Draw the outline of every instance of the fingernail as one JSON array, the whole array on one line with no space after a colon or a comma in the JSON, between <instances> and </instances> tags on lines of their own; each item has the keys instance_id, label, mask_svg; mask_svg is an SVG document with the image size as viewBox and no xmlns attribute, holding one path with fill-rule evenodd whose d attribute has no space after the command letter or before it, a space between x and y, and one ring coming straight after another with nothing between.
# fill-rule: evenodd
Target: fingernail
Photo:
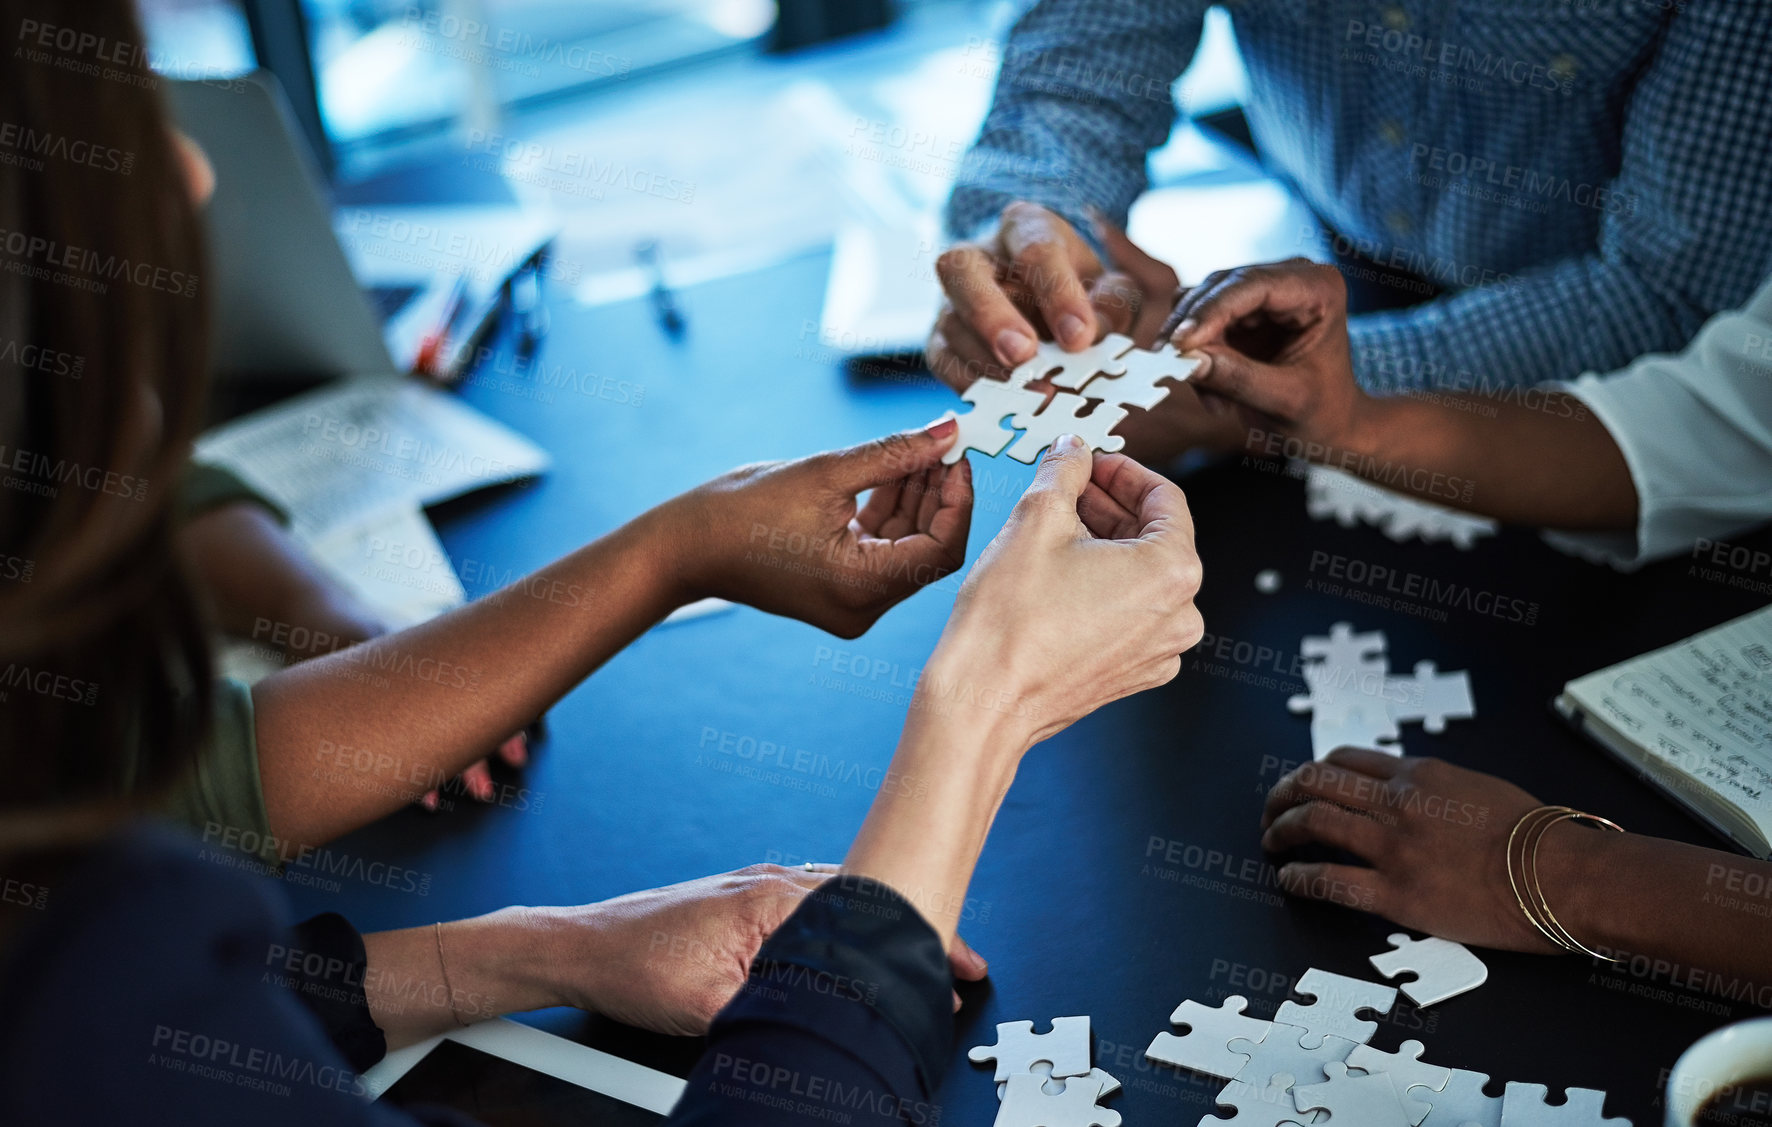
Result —
<instances>
[{"instance_id":1,"label":"fingernail","mask_svg":"<svg viewBox=\"0 0 1772 1127\"><path fill-rule=\"evenodd\" d=\"M427 793L420 798L420 806L428 812L434 813L438 810L439 796L435 790Z\"/></svg>"},{"instance_id":2,"label":"fingernail","mask_svg":"<svg viewBox=\"0 0 1772 1127\"><path fill-rule=\"evenodd\" d=\"M520 733L506 742L502 751L502 756L507 764L513 767L521 767L526 764L528 756L528 744L526 735Z\"/></svg>"},{"instance_id":3,"label":"fingernail","mask_svg":"<svg viewBox=\"0 0 1772 1127\"><path fill-rule=\"evenodd\" d=\"M1058 319L1055 330L1061 340L1067 343L1079 342L1079 338L1087 334L1087 327L1085 322L1073 314L1066 314Z\"/></svg>"},{"instance_id":4,"label":"fingernail","mask_svg":"<svg viewBox=\"0 0 1772 1127\"><path fill-rule=\"evenodd\" d=\"M1016 365L1027 359L1036 347L1035 342L1024 333L1013 329L1004 329L998 333L995 342L999 359L1007 364Z\"/></svg>"},{"instance_id":5,"label":"fingernail","mask_svg":"<svg viewBox=\"0 0 1772 1127\"><path fill-rule=\"evenodd\" d=\"M935 434L942 433L957 427L957 418L951 411L925 425L923 429L926 433Z\"/></svg>"},{"instance_id":6,"label":"fingernail","mask_svg":"<svg viewBox=\"0 0 1772 1127\"><path fill-rule=\"evenodd\" d=\"M956 1014L962 1009L962 1000L957 991L952 991L952 1000L953 1010Z\"/></svg>"},{"instance_id":7,"label":"fingernail","mask_svg":"<svg viewBox=\"0 0 1772 1127\"><path fill-rule=\"evenodd\" d=\"M1085 448L1085 444L1081 438L1074 434L1067 433L1060 435L1056 441L1055 445L1059 450L1067 452Z\"/></svg>"},{"instance_id":8,"label":"fingernail","mask_svg":"<svg viewBox=\"0 0 1772 1127\"><path fill-rule=\"evenodd\" d=\"M1197 321L1190 317L1179 322L1171 334L1171 340L1177 342L1187 339L1198 327Z\"/></svg>"}]
</instances>

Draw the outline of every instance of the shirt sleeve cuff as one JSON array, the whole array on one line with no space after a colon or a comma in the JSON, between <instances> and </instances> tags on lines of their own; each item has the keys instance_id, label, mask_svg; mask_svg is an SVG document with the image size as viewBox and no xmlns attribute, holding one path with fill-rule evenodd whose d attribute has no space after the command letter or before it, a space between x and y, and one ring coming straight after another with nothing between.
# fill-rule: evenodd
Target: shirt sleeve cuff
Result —
<instances>
[{"instance_id":1,"label":"shirt sleeve cuff","mask_svg":"<svg viewBox=\"0 0 1772 1127\"><path fill-rule=\"evenodd\" d=\"M291 930L289 954L271 967L281 984L291 991L318 1020L330 1041L336 1046L355 1072L361 1073L381 1060L387 1054L386 1037L373 1020L366 996L367 952L361 934L337 913L326 913L298 923Z\"/></svg>"}]
</instances>

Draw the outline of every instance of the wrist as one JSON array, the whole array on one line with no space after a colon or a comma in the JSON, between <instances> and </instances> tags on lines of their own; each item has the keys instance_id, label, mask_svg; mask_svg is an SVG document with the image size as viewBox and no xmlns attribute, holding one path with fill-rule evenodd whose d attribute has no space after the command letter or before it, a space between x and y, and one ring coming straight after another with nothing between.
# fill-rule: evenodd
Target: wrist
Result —
<instances>
[{"instance_id":1,"label":"wrist","mask_svg":"<svg viewBox=\"0 0 1772 1127\"><path fill-rule=\"evenodd\" d=\"M652 579L652 594L662 611L659 617L710 595L709 587L694 548L698 534L704 532L690 510L692 496L685 493L642 514L613 534L623 540L634 556L634 567Z\"/></svg>"},{"instance_id":2,"label":"wrist","mask_svg":"<svg viewBox=\"0 0 1772 1127\"><path fill-rule=\"evenodd\" d=\"M1324 444L1336 450L1348 452L1360 458L1379 457L1382 452L1395 449L1395 443L1389 441L1392 403L1386 399L1372 396L1355 385L1339 433L1326 437Z\"/></svg>"},{"instance_id":3,"label":"wrist","mask_svg":"<svg viewBox=\"0 0 1772 1127\"><path fill-rule=\"evenodd\" d=\"M479 917L444 924L441 935L454 1008L462 1022L485 1020L495 1016L568 1004L559 969L570 964L560 940L563 930L555 908L510 907Z\"/></svg>"},{"instance_id":4,"label":"wrist","mask_svg":"<svg viewBox=\"0 0 1772 1127\"><path fill-rule=\"evenodd\" d=\"M944 637L920 674L910 707L910 717L936 724L987 758L1014 763L1032 747L1044 722L1040 702L992 656L972 653L964 643ZM990 671L988 676L979 676L979 670Z\"/></svg>"},{"instance_id":5,"label":"wrist","mask_svg":"<svg viewBox=\"0 0 1772 1127\"><path fill-rule=\"evenodd\" d=\"M1559 923L1580 943L1605 955L1629 946L1629 938L1618 926L1630 913L1620 910L1617 874L1626 868L1619 858L1629 847L1629 835L1600 830L1566 820L1549 827L1539 841L1538 865L1539 887Z\"/></svg>"}]
</instances>

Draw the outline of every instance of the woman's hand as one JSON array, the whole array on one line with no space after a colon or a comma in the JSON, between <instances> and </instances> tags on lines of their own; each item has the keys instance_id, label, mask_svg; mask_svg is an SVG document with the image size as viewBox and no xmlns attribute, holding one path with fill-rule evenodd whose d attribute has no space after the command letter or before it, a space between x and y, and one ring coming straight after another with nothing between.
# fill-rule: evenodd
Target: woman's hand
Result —
<instances>
[{"instance_id":1,"label":"woman's hand","mask_svg":"<svg viewBox=\"0 0 1772 1127\"><path fill-rule=\"evenodd\" d=\"M1170 338L1181 351L1202 351L1209 360L1189 381L1213 410L1222 411L1226 401L1239 408L1245 426L1276 430L1329 450L1355 447L1365 398L1354 380L1348 335L1345 285L1337 269L1302 259L1216 272L1183 296L1170 317Z\"/></svg>"},{"instance_id":2,"label":"woman's hand","mask_svg":"<svg viewBox=\"0 0 1772 1127\"><path fill-rule=\"evenodd\" d=\"M920 689L938 707L944 696L1009 701L1031 720L1030 744L1050 736L1110 701L1169 682L1179 671L1181 653L1199 642L1204 623L1193 602L1203 578L1185 497L1176 485L1121 454L1096 457L1074 436L1064 436L1047 454L1033 483L967 579Z\"/></svg>"},{"instance_id":3,"label":"woman's hand","mask_svg":"<svg viewBox=\"0 0 1772 1127\"><path fill-rule=\"evenodd\" d=\"M813 891L839 869L833 865L815 865L811 870L762 864L734 872L631 894L583 908L553 910L554 928L564 938L562 967L570 976L563 991L565 1003L639 1027L673 1035L699 1035L746 982L761 945ZM949 953L955 976L972 981L984 978L987 964L959 940Z\"/></svg>"},{"instance_id":4,"label":"woman's hand","mask_svg":"<svg viewBox=\"0 0 1772 1127\"><path fill-rule=\"evenodd\" d=\"M969 466L963 461L949 468L940 461L957 436L957 423L947 419L929 427L790 462L757 464L737 469L668 503L659 510L676 540L686 598L721 597L810 623L846 639L859 636L889 609L924 586L957 570L964 562L973 501ZM857 495L872 490L866 504L858 508Z\"/></svg>"},{"instance_id":5,"label":"woman's hand","mask_svg":"<svg viewBox=\"0 0 1772 1127\"><path fill-rule=\"evenodd\" d=\"M1280 866L1277 879L1288 893L1372 911L1404 926L1459 942L1500 949L1539 953L1559 952L1525 917L1509 884L1506 854L1508 835L1522 816L1543 804L1507 781L1433 759L1399 758L1369 750L1341 748L1320 762L1301 765L1271 790L1263 816L1263 849L1280 854L1308 844L1344 849L1370 864L1371 868L1324 862L1291 861ZM1569 853L1604 836L1564 825L1545 836L1545 893L1557 904Z\"/></svg>"}]
</instances>

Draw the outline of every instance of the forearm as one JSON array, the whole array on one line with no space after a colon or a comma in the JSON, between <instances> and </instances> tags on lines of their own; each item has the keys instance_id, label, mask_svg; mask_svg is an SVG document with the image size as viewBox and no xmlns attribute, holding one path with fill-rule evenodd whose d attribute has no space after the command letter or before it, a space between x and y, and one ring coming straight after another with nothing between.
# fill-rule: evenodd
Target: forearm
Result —
<instances>
[{"instance_id":1,"label":"forearm","mask_svg":"<svg viewBox=\"0 0 1772 1127\"><path fill-rule=\"evenodd\" d=\"M992 823L1030 741L1022 721L1014 715L952 700L944 670L965 668L964 663L943 663L938 655L924 673L891 766L892 786L882 786L843 864L844 879L860 877L882 882L916 906L941 938L944 948L951 946L965 902L968 885Z\"/></svg>"},{"instance_id":2,"label":"forearm","mask_svg":"<svg viewBox=\"0 0 1772 1127\"><path fill-rule=\"evenodd\" d=\"M508 1014L563 1004L563 993L553 984L558 975L552 948L540 939L549 932L543 923L549 910L514 907L472 919L421 927L364 935L368 957L364 986L372 1018L393 1050L466 1024Z\"/></svg>"},{"instance_id":3,"label":"forearm","mask_svg":"<svg viewBox=\"0 0 1772 1127\"><path fill-rule=\"evenodd\" d=\"M282 671L254 687L260 771L272 833L294 847L321 843L397 809L456 774L540 714L596 668L689 597L678 588L673 547L655 511L491 596L418 626Z\"/></svg>"},{"instance_id":4,"label":"forearm","mask_svg":"<svg viewBox=\"0 0 1772 1127\"><path fill-rule=\"evenodd\" d=\"M309 556L268 511L258 504L241 500L193 517L178 533L178 546L220 629L241 636L256 636L258 625L265 622L286 628L300 626L318 634L334 635L340 621L364 618L365 614Z\"/></svg>"},{"instance_id":5,"label":"forearm","mask_svg":"<svg viewBox=\"0 0 1772 1127\"><path fill-rule=\"evenodd\" d=\"M1626 461L1605 426L1574 397L1560 392L1534 391L1525 399L1443 394L1429 399L1411 396L1364 397L1346 436L1309 451L1313 459L1423 499L1514 523L1568 529L1629 529L1636 524L1638 498Z\"/></svg>"},{"instance_id":6,"label":"forearm","mask_svg":"<svg viewBox=\"0 0 1772 1127\"><path fill-rule=\"evenodd\" d=\"M1670 980L1715 993L1743 980L1762 982L1772 979L1772 945L1766 941L1772 926L1772 864L1693 845L1639 835L1598 832L1566 823L1553 827L1544 837L1541 867L1543 891L1558 919L1582 944L1611 957L1645 956L1667 966Z\"/></svg>"}]
</instances>

